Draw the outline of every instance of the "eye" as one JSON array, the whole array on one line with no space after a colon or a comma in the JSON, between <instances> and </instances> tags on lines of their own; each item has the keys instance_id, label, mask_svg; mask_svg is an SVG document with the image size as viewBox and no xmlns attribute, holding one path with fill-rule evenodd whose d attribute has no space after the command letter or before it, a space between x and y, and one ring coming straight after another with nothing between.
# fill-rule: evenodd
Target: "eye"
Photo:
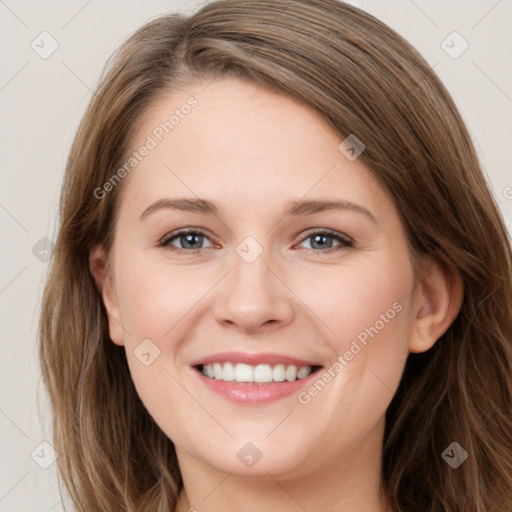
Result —
<instances>
[{"instance_id":1,"label":"eye","mask_svg":"<svg viewBox=\"0 0 512 512\"><path fill-rule=\"evenodd\" d=\"M209 247L213 246L210 238L204 230L197 228L189 228L175 231L168 234L157 244L161 247L164 247L180 254L196 254ZM349 248L354 246L354 242L346 235L328 230L322 230L310 231L305 237L303 236L300 244L311 240L311 248L305 248L308 252L321 253L329 253ZM210 245L205 247L203 245L205 240L210 241ZM180 246L175 246L177 242Z\"/></svg>"},{"instance_id":2,"label":"eye","mask_svg":"<svg viewBox=\"0 0 512 512\"><path fill-rule=\"evenodd\" d=\"M181 229L183 230L178 230L167 235L159 242L159 246L168 248L179 253L185 253L192 254L200 252L204 248L202 245L205 239L210 240L207 236L205 231L198 229ZM176 247L173 242L177 241L182 247Z\"/></svg>"},{"instance_id":3,"label":"eye","mask_svg":"<svg viewBox=\"0 0 512 512\"><path fill-rule=\"evenodd\" d=\"M308 233L307 236L303 237L301 243L311 240L311 248L305 248L309 251L312 251L316 253L329 253L353 247L355 243L348 237L339 233L324 229L311 232ZM333 245L333 240L339 244L337 245Z\"/></svg>"}]
</instances>

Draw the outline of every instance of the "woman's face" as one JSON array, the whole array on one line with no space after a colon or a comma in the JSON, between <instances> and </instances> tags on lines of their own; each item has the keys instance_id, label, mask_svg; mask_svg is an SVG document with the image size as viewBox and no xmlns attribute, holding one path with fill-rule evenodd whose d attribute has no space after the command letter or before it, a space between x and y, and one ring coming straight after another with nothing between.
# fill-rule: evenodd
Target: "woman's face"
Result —
<instances>
[{"instance_id":1,"label":"woman's face","mask_svg":"<svg viewBox=\"0 0 512 512\"><path fill-rule=\"evenodd\" d=\"M139 128L133 148L141 159L125 179L115 232L111 286L103 289L113 342L124 346L134 384L150 415L175 444L181 464L187 460L236 474L298 476L341 461L367 460L380 451L386 410L398 385L409 351L417 310L415 281L405 232L391 198L356 156L358 151L340 150L341 139L311 110L293 100L239 80L224 78L175 92L154 105ZM175 113L172 128L164 124ZM149 151L138 151L145 144Z\"/></svg>"}]
</instances>

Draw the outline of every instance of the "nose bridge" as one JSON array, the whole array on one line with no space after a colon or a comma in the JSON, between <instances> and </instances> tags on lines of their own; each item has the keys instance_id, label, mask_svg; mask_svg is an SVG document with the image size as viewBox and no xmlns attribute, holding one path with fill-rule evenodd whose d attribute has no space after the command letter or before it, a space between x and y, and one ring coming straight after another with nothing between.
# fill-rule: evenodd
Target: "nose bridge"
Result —
<instances>
[{"instance_id":1,"label":"nose bridge","mask_svg":"<svg viewBox=\"0 0 512 512\"><path fill-rule=\"evenodd\" d=\"M272 265L272 258L270 249L257 242L255 238L251 236L245 239L235 248L233 276L234 286L238 292L252 289L252 294L259 293L268 293L268 288L271 284L269 280L270 269Z\"/></svg>"},{"instance_id":2,"label":"nose bridge","mask_svg":"<svg viewBox=\"0 0 512 512\"><path fill-rule=\"evenodd\" d=\"M271 251L268 247L265 247L252 236L248 236L235 248L233 276L232 277L233 281L232 296L236 298L239 302L239 308L245 303L247 309L262 309L273 300L272 295L276 293L275 286L271 278L275 278L270 270L272 263Z\"/></svg>"},{"instance_id":3,"label":"nose bridge","mask_svg":"<svg viewBox=\"0 0 512 512\"><path fill-rule=\"evenodd\" d=\"M274 274L277 265L272 257L273 251L269 248L265 247L254 237L248 236L237 245L233 257L233 269L228 278L229 284L217 310L217 319L222 322L238 324L243 330L253 330L264 324L289 322L292 315L292 305L286 288Z\"/></svg>"}]
</instances>

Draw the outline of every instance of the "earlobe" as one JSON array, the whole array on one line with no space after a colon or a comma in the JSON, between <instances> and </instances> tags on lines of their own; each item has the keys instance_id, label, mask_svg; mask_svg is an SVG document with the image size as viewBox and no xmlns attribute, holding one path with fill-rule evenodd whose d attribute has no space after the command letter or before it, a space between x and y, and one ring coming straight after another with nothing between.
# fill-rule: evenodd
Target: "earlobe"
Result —
<instances>
[{"instance_id":1,"label":"earlobe","mask_svg":"<svg viewBox=\"0 0 512 512\"><path fill-rule=\"evenodd\" d=\"M124 345L123 335L123 331L121 326L119 310L116 295L114 289L112 276L107 267L107 262L105 253L102 247L98 245L91 249L89 256L89 267L97 288L100 294L108 316L109 332L111 340L116 344L121 346Z\"/></svg>"},{"instance_id":2,"label":"earlobe","mask_svg":"<svg viewBox=\"0 0 512 512\"><path fill-rule=\"evenodd\" d=\"M410 352L419 353L429 350L452 324L460 310L463 297L463 282L459 271L449 269L433 258L429 258L424 263L425 270L415 291L414 311L409 348Z\"/></svg>"}]
</instances>

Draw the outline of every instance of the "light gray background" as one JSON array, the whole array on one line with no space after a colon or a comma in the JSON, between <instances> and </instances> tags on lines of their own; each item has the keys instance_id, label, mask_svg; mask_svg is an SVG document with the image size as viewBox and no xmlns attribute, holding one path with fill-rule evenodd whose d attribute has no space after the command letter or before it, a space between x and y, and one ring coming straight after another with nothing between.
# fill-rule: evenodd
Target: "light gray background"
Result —
<instances>
[{"instance_id":1,"label":"light gray background","mask_svg":"<svg viewBox=\"0 0 512 512\"><path fill-rule=\"evenodd\" d=\"M31 456L41 464L50 460L51 450L40 442L50 442L50 419L38 367L36 334L42 287L48 266L31 249L44 237L54 240L59 192L67 155L73 136L105 62L115 48L131 33L149 19L170 11L192 12L201 1L60 1L0 0L1 69L0 73L1 155L0 220L2 238L2 258L0 268L0 308L2 321L0 353L0 510L4 512L63 511L58 492L55 464L44 470ZM373 14L399 32L421 52L447 86L467 123L488 178L510 230L512 226L512 57L512 0L354 0L349 2ZM43 60L30 46L43 31L48 31L60 46L49 58ZM468 49L455 60L442 48L442 42L455 30L469 43ZM452 52L460 48L460 41L449 39L443 44L453 46ZM39 418L37 396L42 404L43 422Z\"/></svg>"}]
</instances>

